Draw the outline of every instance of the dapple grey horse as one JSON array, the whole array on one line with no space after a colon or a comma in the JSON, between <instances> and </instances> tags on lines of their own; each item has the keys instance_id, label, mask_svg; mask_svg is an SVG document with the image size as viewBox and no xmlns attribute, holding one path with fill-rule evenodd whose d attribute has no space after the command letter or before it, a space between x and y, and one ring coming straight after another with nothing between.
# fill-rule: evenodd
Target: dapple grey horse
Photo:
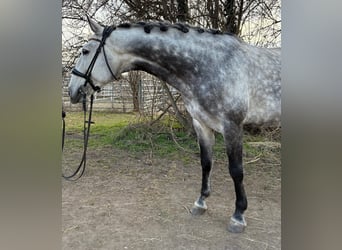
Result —
<instances>
[{"instance_id":1,"label":"dapple grey horse","mask_svg":"<svg viewBox=\"0 0 342 250\"><path fill-rule=\"evenodd\" d=\"M177 89L182 95L186 108L193 120L193 125L197 134L199 143L202 169L202 184L199 198L195 201L192 214L199 215L207 210L206 199L210 194L210 175L212 167L213 146L215 141L214 131L221 133L224 137L229 164L229 172L233 180L236 195L235 210L228 225L228 230L232 232L242 232L246 226L244 212L247 208L247 200L243 182L244 175L242 154L243 148L242 137L244 124L259 124L279 125L281 109L281 66L280 49L269 49L252 46L242 41L233 35L214 30L208 30L183 24L173 24L162 22L152 22L124 23L117 26L102 26L88 18L91 29L94 33L87 43L83 46L81 55L76 64L70 81L69 92L73 104L79 102L83 93L91 93L98 90L106 84L118 78L121 73L133 70L141 70L154 75Z\"/></svg>"}]
</instances>

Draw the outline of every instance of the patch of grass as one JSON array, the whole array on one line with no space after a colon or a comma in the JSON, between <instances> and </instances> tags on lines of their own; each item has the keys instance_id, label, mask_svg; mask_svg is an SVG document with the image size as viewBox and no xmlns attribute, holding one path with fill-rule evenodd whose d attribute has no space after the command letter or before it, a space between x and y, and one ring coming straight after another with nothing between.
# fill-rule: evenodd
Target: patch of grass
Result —
<instances>
[{"instance_id":1,"label":"patch of grass","mask_svg":"<svg viewBox=\"0 0 342 250\"><path fill-rule=\"evenodd\" d=\"M89 147L99 147L103 146L112 145L113 138L115 135L117 133L136 119L136 115L132 114L121 114L105 112L99 112L93 111L92 119L95 123L91 125L89 143ZM68 112L65 119L66 125L66 131L67 135L66 142L66 148L71 146L74 147L83 147L83 120L84 122L83 112Z\"/></svg>"},{"instance_id":2,"label":"patch of grass","mask_svg":"<svg viewBox=\"0 0 342 250\"><path fill-rule=\"evenodd\" d=\"M183 152L188 152L193 153L197 151L197 147L196 138L181 129L169 128L162 123L151 125L149 123L143 122L144 123L131 124L121 131L114 137L113 144L114 146L127 151L135 153L142 152L151 152L155 155L163 157L168 156L173 157L178 155Z\"/></svg>"},{"instance_id":3,"label":"patch of grass","mask_svg":"<svg viewBox=\"0 0 342 250\"><path fill-rule=\"evenodd\" d=\"M182 159L184 162L191 161L192 156L199 156L199 150L196 136L190 134L183 130L179 124L169 118L164 119L152 125L150 122L143 119L134 114L120 114L105 112L93 112L93 119L94 123L91 128L89 143L89 148L95 148L107 146L112 146L136 155L147 153L160 157L166 157ZM280 144L280 131L264 131L255 134L247 132L244 135L244 156L246 160L266 156L269 152L266 150L275 150L267 144L274 142ZM83 147L83 112L69 112L66 118L66 127L67 135L66 148L75 147ZM215 160L227 161L225 145L222 135L217 133L216 136L216 142L214 148L214 156ZM279 151L279 147L275 149Z\"/></svg>"}]
</instances>

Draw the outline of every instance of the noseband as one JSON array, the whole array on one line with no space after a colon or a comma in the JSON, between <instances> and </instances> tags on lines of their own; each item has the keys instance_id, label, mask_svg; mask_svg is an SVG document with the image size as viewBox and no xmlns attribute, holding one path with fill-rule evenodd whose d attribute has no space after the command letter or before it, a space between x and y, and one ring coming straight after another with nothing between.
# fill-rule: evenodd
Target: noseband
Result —
<instances>
[{"instance_id":1,"label":"noseband","mask_svg":"<svg viewBox=\"0 0 342 250\"><path fill-rule=\"evenodd\" d=\"M100 43L90 64L86 72L87 73L82 73L75 68L73 69L71 73L75 75L85 79L85 82L83 86L86 87L88 83L92 88L95 92L100 92L100 87L95 85L92 80L91 77L91 73L98 56L100 53L102 48L103 51L106 64L112 76L115 80L119 80L117 78L111 69L109 65L107 57L104 48L105 42L106 40L112 32L112 31L116 29L116 27L114 26L105 26L102 35L102 39L91 38L90 40L98 41Z\"/></svg>"}]
</instances>

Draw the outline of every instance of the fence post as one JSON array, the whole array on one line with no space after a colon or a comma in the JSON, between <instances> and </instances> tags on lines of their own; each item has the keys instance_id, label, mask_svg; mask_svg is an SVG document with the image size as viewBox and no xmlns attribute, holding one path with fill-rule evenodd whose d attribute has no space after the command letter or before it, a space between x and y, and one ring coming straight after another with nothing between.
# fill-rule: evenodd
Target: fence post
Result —
<instances>
[{"instance_id":1,"label":"fence post","mask_svg":"<svg viewBox=\"0 0 342 250\"><path fill-rule=\"evenodd\" d=\"M139 79L138 86L138 100L139 110L138 110L140 114L144 113L144 108L143 93L143 89L142 91L143 87L142 81L143 80Z\"/></svg>"}]
</instances>

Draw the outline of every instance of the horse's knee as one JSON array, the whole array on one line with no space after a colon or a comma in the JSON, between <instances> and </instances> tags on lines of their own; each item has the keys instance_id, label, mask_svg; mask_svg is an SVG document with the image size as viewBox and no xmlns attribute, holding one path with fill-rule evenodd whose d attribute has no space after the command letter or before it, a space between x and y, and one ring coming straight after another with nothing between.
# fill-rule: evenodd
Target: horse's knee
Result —
<instances>
[{"instance_id":1,"label":"horse's knee","mask_svg":"<svg viewBox=\"0 0 342 250\"><path fill-rule=\"evenodd\" d=\"M238 167L234 166L236 167L232 166L229 166L229 171L230 175L234 181L242 182L243 178L244 175L242 166L236 166Z\"/></svg>"}]
</instances>

